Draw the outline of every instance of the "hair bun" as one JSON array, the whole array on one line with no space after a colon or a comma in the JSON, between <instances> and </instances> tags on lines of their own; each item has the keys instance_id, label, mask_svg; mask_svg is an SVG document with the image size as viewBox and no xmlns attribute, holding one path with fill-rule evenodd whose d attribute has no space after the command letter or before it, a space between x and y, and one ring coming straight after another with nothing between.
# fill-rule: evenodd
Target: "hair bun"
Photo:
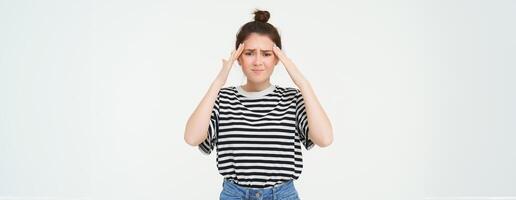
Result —
<instances>
[{"instance_id":1,"label":"hair bun","mask_svg":"<svg viewBox=\"0 0 516 200\"><path fill-rule=\"evenodd\" d=\"M268 11L256 10L254 13L255 17L254 15L254 20L257 21L265 23L267 23L267 22L270 17L270 13Z\"/></svg>"}]
</instances>

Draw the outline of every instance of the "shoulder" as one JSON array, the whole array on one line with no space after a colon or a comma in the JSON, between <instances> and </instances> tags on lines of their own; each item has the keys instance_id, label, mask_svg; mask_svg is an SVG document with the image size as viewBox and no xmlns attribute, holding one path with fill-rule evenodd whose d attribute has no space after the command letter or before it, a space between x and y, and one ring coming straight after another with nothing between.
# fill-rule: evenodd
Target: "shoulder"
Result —
<instances>
[{"instance_id":1,"label":"shoulder","mask_svg":"<svg viewBox=\"0 0 516 200\"><path fill-rule=\"evenodd\" d=\"M217 99L235 99L237 95L237 91L235 86L225 86L227 87L222 87L219 91L217 97Z\"/></svg>"},{"instance_id":2,"label":"shoulder","mask_svg":"<svg viewBox=\"0 0 516 200\"><path fill-rule=\"evenodd\" d=\"M276 88L277 94L278 92L280 96L289 97L295 97L297 99L299 96L300 98L301 93L299 89L294 87L286 87L278 86L277 84Z\"/></svg>"},{"instance_id":3,"label":"shoulder","mask_svg":"<svg viewBox=\"0 0 516 200\"><path fill-rule=\"evenodd\" d=\"M281 92L295 92L300 91L297 88L293 87L282 86L276 85L276 89Z\"/></svg>"},{"instance_id":4,"label":"shoulder","mask_svg":"<svg viewBox=\"0 0 516 200\"><path fill-rule=\"evenodd\" d=\"M222 87L219 92L220 93L224 92L227 93L229 92L234 93L236 91L236 87L234 86L225 86L227 87Z\"/></svg>"}]
</instances>

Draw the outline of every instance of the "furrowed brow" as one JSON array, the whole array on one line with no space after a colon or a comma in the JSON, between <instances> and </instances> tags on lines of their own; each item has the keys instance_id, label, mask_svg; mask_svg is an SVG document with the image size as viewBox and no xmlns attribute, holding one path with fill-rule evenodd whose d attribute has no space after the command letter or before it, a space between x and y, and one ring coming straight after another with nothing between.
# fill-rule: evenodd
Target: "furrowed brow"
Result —
<instances>
[{"instance_id":1,"label":"furrowed brow","mask_svg":"<svg viewBox=\"0 0 516 200\"><path fill-rule=\"evenodd\" d=\"M246 51L256 52L255 51L257 50L255 49L246 49ZM261 52L272 52L272 50L261 50Z\"/></svg>"}]
</instances>

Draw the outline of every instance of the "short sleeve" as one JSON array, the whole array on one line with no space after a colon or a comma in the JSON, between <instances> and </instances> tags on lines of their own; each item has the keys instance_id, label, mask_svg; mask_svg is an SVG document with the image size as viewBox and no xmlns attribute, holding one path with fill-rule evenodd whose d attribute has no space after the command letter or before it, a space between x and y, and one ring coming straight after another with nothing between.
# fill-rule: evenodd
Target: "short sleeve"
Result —
<instances>
[{"instance_id":1,"label":"short sleeve","mask_svg":"<svg viewBox=\"0 0 516 200\"><path fill-rule=\"evenodd\" d=\"M303 97L299 89L295 89L297 90L296 97L296 133L304 147L308 150L312 148L314 144L310 138L308 136L309 127L308 124L308 120L306 111Z\"/></svg>"},{"instance_id":2,"label":"short sleeve","mask_svg":"<svg viewBox=\"0 0 516 200\"><path fill-rule=\"evenodd\" d=\"M211 114L210 121L207 133L207 137L198 147L200 151L207 155L211 153L214 148L216 141L218 133L219 121L219 95L216 100L213 108ZM220 91L219 94L220 96Z\"/></svg>"}]
</instances>

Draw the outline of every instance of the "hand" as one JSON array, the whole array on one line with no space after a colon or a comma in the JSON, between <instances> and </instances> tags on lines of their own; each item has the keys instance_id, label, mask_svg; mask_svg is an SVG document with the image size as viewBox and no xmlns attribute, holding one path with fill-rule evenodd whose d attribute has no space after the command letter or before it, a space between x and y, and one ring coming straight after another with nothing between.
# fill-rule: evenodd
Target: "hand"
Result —
<instances>
[{"instance_id":1,"label":"hand","mask_svg":"<svg viewBox=\"0 0 516 200\"><path fill-rule=\"evenodd\" d=\"M289 75L293 81L297 86L301 88L303 84L307 84L307 81L302 75L295 65L286 55L281 49L274 44L273 49L274 53L283 64Z\"/></svg>"},{"instance_id":2,"label":"hand","mask_svg":"<svg viewBox=\"0 0 516 200\"><path fill-rule=\"evenodd\" d=\"M237 49L232 51L228 59L222 59L223 66L221 71L219 73L216 80L223 85L224 85L228 77L228 75L232 67L235 60L237 60L243 51L245 46L244 43L241 43Z\"/></svg>"},{"instance_id":3,"label":"hand","mask_svg":"<svg viewBox=\"0 0 516 200\"><path fill-rule=\"evenodd\" d=\"M274 53L285 66L286 62L291 62L290 60L280 48L275 45L277 44L274 44L273 49L273 51Z\"/></svg>"}]
</instances>

